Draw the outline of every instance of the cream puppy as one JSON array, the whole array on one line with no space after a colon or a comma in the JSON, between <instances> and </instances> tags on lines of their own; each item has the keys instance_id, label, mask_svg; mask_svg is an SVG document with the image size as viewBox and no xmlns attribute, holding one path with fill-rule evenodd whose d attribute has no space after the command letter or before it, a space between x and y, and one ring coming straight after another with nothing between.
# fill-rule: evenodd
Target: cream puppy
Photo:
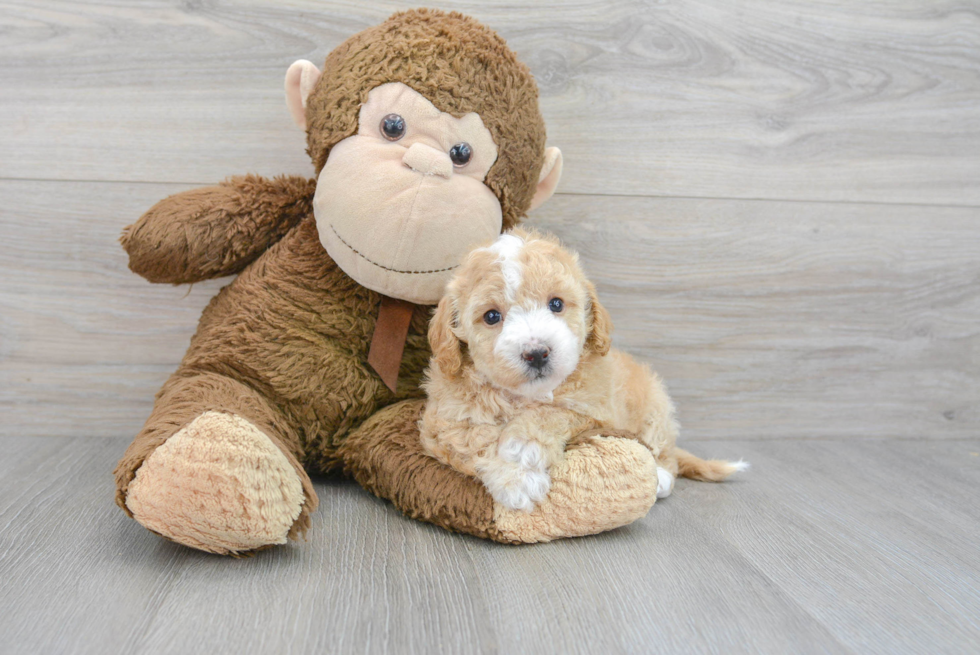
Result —
<instances>
[{"instance_id":1,"label":"cream puppy","mask_svg":"<svg viewBox=\"0 0 980 655\"><path fill-rule=\"evenodd\" d=\"M586 431L632 435L649 447L658 464L658 498L670 495L676 475L717 482L748 465L742 462L705 461L675 447L678 428L672 403L659 377L624 353L610 348L611 320L579 266L577 255L561 247L557 239L518 228L499 237L491 246L473 250L463 261L436 310L428 333L433 352L425 384L428 400L420 425L422 444L432 456L464 473L481 479L496 501L509 508L530 511L547 496L550 485L549 467L562 457L568 440Z\"/></svg>"}]
</instances>

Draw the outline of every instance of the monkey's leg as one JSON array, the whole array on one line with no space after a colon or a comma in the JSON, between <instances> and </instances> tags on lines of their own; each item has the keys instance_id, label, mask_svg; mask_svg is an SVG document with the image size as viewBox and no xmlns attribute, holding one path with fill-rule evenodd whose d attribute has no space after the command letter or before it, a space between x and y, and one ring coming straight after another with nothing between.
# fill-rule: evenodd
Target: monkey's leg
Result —
<instances>
[{"instance_id":1,"label":"monkey's leg","mask_svg":"<svg viewBox=\"0 0 980 655\"><path fill-rule=\"evenodd\" d=\"M229 378L211 373L176 372L159 393L152 414L116 467L117 504L145 527L173 541L209 552L233 555L280 543L305 533L318 501L308 477L299 463L302 453L298 435L279 410L254 389Z\"/></svg>"},{"instance_id":2,"label":"monkey's leg","mask_svg":"<svg viewBox=\"0 0 980 655\"><path fill-rule=\"evenodd\" d=\"M425 401L409 400L382 409L349 435L340 450L346 471L371 492L390 501L409 517L433 523L445 528L507 543L531 543L596 533L620 527L644 516L656 500L656 463L648 448L632 438L590 436L572 440L562 459L551 468L552 481L549 496L530 513L507 509L495 503L480 481L462 474L430 457L422 450L417 424Z\"/></svg>"}]
</instances>

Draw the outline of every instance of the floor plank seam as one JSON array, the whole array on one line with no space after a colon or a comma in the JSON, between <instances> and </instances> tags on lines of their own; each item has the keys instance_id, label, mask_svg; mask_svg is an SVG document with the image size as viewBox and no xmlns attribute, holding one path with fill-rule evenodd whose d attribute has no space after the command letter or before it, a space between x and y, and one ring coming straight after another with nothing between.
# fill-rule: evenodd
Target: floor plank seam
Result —
<instances>
[{"instance_id":1,"label":"floor plank seam","mask_svg":"<svg viewBox=\"0 0 980 655\"><path fill-rule=\"evenodd\" d=\"M893 202L843 199L833 200L814 198L797 198L706 195L613 193L560 191L555 192L555 196L607 198L622 198L737 202L782 203L890 207L914 207L952 209L980 209L980 204L910 202ZM218 173L215 179L203 181L147 180L47 178L24 178L5 176L0 176L0 182L64 183L81 184L148 185L195 186L208 186L213 185L229 176L249 173L247 170L242 172Z\"/></svg>"},{"instance_id":2,"label":"floor plank seam","mask_svg":"<svg viewBox=\"0 0 980 655\"><path fill-rule=\"evenodd\" d=\"M899 206L910 207L965 209L980 209L980 204L905 202L893 202L866 200L853 200L849 199L831 200L815 198L791 198L771 197L707 195L698 196L679 194L614 194L566 191L557 191L554 195L594 197L637 198L720 201L733 202L761 202L806 204L851 205L889 207Z\"/></svg>"}]
</instances>

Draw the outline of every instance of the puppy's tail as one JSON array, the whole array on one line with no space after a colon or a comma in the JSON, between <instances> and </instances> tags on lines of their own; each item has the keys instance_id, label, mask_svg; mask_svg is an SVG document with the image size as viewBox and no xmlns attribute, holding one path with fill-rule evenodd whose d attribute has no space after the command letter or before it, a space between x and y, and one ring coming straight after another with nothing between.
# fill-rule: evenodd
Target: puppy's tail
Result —
<instances>
[{"instance_id":1,"label":"puppy's tail","mask_svg":"<svg viewBox=\"0 0 980 655\"><path fill-rule=\"evenodd\" d=\"M680 476L702 481L719 482L724 480L734 473L744 471L749 468L749 463L742 460L735 462L731 462L720 460L704 460L680 448L675 448L674 452L678 461Z\"/></svg>"}]
</instances>

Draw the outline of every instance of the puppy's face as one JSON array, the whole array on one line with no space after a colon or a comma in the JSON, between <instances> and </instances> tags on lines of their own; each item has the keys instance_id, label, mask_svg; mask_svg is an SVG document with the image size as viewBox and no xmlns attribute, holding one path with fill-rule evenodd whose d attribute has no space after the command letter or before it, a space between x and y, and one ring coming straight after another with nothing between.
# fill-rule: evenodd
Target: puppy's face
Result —
<instances>
[{"instance_id":1,"label":"puppy's face","mask_svg":"<svg viewBox=\"0 0 980 655\"><path fill-rule=\"evenodd\" d=\"M465 344L472 366L494 385L528 397L546 397L574 371L584 350L589 349L604 354L608 351L610 324L608 315L596 299L594 289L582 273L575 255L564 249L554 240L521 230L502 235L493 245L470 252L449 286L430 327L430 336L436 364L449 376L458 375L465 364L461 346Z\"/></svg>"}]
</instances>

